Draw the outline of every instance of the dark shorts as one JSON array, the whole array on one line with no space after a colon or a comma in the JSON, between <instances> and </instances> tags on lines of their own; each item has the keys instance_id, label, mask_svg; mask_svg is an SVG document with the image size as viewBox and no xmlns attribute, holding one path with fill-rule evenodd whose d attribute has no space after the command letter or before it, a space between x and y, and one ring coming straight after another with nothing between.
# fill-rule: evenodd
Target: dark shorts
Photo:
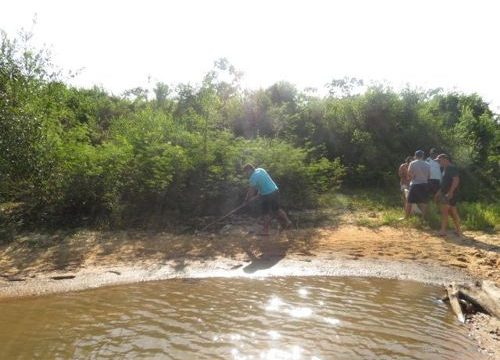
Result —
<instances>
[{"instance_id":1,"label":"dark shorts","mask_svg":"<svg viewBox=\"0 0 500 360\"><path fill-rule=\"evenodd\" d=\"M455 207L457 202L457 198L456 193L450 200L449 198L442 194L440 194L439 199L440 204L445 205L452 206L450 207Z\"/></svg>"},{"instance_id":2,"label":"dark shorts","mask_svg":"<svg viewBox=\"0 0 500 360\"><path fill-rule=\"evenodd\" d=\"M437 179L429 179L428 182L429 195L433 196L439 191L440 187L440 181Z\"/></svg>"},{"instance_id":3,"label":"dark shorts","mask_svg":"<svg viewBox=\"0 0 500 360\"><path fill-rule=\"evenodd\" d=\"M410 188L408 198L408 203L414 203L416 204L427 203L429 197L428 186L427 182L423 184L414 184L410 186Z\"/></svg>"},{"instance_id":4,"label":"dark shorts","mask_svg":"<svg viewBox=\"0 0 500 360\"><path fill-rule=\"evenodd\" d=\"M280 207L279 200L279 191L277 190L270 194L261 196L262 204L262 212L264 215L268 215L268 214L277 212L278 211Z\"/></svg>"}]
</instances>

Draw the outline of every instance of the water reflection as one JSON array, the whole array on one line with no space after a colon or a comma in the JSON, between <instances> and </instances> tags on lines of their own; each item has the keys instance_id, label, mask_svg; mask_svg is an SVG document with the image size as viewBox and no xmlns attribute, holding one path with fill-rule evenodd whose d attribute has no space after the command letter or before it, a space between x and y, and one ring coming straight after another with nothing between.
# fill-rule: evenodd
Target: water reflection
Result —
<instances>
[{"instance_id":1,"label":"water reflection","mask_svg":"<svg viewBox=\"0 0 500 360\"><path fill-rule=\"evenodd\" d=\"M288 310L288 313L293 317L302 318L311 316L312 312L312 309L305 307L299 307L297 308L293 308Z\"/></svg>"},{"instance_id":2,"label":"water reflection","mask_svg":"<svg viewBox=\"0 0 500 360\"><path fill-rule=\"evenodd\" d=\"M276 340L280 338L282 336L276 331L272 330L268 332L269 336L272 340Z\"/></svg>"},{"instance_id":3,"label":"water reflection","mask_svg":"<svg viewBox=\"0 0 500 360\"><path fill-rule=\"evenodd\" d=\"M441 289L416 283L374 279L350 279L315 277L248 279L210 279L194 282L176 280L109 288L70 294L4 302L0 307L0 359L81 359L85 358L176 359L318 359L479 359L480 355L446 306L435 301L441 294Z\"/></svg>"},{"instance_id":4,"label":"water reflection","mask_svg":"<svg viewBox=\"0 0 500 360\"><path fill-rule=\"evenodd\" d=\"M325 317L324 319L327 323L331 325L336 326L340 324L340 320L333 318Z\"/></svg>"},{"instance_id":5,"label":"water reflection","mask_svg":"<svg viewBox=\"0 0 500 360\"><path fill-rule=\"evenodd\" d=\"M281 306L285 305L285 304L280 298L276 297L273 297L269 300L268 305L264 308L268 311L277 311L279 310Z\"/></svg>"}]
</instances>

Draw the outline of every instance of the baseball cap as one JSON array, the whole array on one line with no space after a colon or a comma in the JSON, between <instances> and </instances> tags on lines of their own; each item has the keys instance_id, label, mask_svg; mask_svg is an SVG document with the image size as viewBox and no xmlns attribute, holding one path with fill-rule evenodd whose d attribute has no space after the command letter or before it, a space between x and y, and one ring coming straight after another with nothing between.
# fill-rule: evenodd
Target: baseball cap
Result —
<instances>
[{"instance_id":1,"label":"baseball cap","mask_svg":"<svg viewBox=\"0 0 500 360\"><path fill-rule=\"evenodd\" d=\"M450 160L450 159L449 155L448 155L444 153L440 154L433 160L445 159L448 160Z\"/></svg>"},{"instance_id":2,"label":"baseball cap","mask_svg":"<svg viewBox=\"0 0 500 360\"><path fill-rule=\"evenodd\" d=\"M417 150L415 153L415 157L420 158L425 156L425 154L423 150Z\"/></svg>"}]
</instances>

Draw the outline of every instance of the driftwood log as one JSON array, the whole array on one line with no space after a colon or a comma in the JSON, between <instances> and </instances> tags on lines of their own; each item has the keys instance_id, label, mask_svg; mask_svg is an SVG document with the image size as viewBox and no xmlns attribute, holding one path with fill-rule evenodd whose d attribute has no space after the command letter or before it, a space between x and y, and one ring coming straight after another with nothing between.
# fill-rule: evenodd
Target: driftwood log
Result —
<instances>
[{"instance_id":1,"label":"driftwood log","mask_svg":"<svg viewBox=\"0 0 500 360\"><path fill-rule=\"evenodd\" d=\"M449 302L459 321L464 323L466 319L466 314L477 311L484 312L500 320L500 288L490 281L484 281L469 285L458 285L454 283L446 286L447 295L442 299Z\"/></svg>"}]
</instances>

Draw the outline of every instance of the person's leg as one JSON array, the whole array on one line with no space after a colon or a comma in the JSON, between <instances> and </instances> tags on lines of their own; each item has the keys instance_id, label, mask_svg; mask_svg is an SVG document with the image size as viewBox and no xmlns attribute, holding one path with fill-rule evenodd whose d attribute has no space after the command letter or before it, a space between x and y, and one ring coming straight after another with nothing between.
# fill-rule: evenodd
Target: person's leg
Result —
<instances>
[{"instance_id":1,"label":"person's leg","mask_svg":"<svg viewBox=\"0 0 500 360\"><path fill-rule=\"evenodd\" d=\"M405 217L403 218L408 219L410 217L412 204L411 203L407 201L406 203L405 210Z\"/></svg>"},{"instance_id":2,"label":"person's leg","mask_svg":"<svg viewBox=\"0 0 500 360\"><path fill-rule=\"evenodd\" d=\"M428 207L427 203L421 203L417 204L419 208L422 213L423 218L426 219L427 219L427 213Z\"/></svg>"},{"instance_id":3,"label":"person's leg","mask_svg":"<svg viewBox=\"0 0 500 360\"><path fill-rule=\"evenodd\" d=\"M276 213L282 229L284 229L289 228L292 224L285 211L280 208L281 209L278 209L277 213Z\"/></svg>"},{"instance_id":4,"label":"person's leg","mask_svg":"<svg viewBox=\"0 0 500 360\"><path fill-rule=\"evenodd\" d=\"M431 203L434 202L436 206L437 211L439 211L440 210L438 194L439 188L440 183L439 180L435 180L431 179L429 183L429 195Z\"/></svg>"},{"instance_id":5,"label":"person's leg","mask_svg":"<svg viewBox=\"0 0 500 360\"><path fill-rule=\"evenodd\" d=\"M419 203L418 198L419 200L418 191L418 186L414 185L411 185L408 194L405 211L405 219L407 219L410 217L412 210L413 204L417 204Z\"/></svg>"},{"instance_id":6,"label":"person's leg","mask_svg":"<svg viewBox=\"0 0 500 360\"><path fill-rule=\"evenodd\" d=\"M431 193L430 193L432 197L430 200L434 202L436 206L437 211L439 212L440 208L439 199L438 193L439 195L440 181L438 180L434 180L430 183L432 184L431 189Z\"/></svg>"},{"instance_id":7,"label":"person's leg","mask_svg":"<svg viewBox=\"0 0 500 360\"><path fill-rule=\"evenodd\" d=\"M439 194L440 193L436 192L433 197L434 203L435 201L436 208L439 212L440 209Z\"/></svg>"},{"instance_id":8,"label":"person's leg","mask_svg":"<svg viewBox=\"0 0 500 360\"><path fill-rule=\"evenodd\" d=\"M265 214L263 218L264 222L263 224L263 228L262 235L266 235L265 236L269 235L269 231L271 220L272 218L270 214Z\"/></svg>"},{"instance_id":9,"label":"person's leg","mask_svg":"<svg viewBox=\"0 0 500 360\"><path fill-rule=\"evenodd\" d=\"M406 211L406 202L407 204L406 191L405 189L402 185L401 187L401 197L403 205L403 211Z\"/></svg>"},{"instance_id":10,"label":"person's leg","mask_svg":"<svg viewBox=\"0 0 500 360\"><path fill-rule=\"evenodd\" d=\"M261 201L262 199L262 204L263 224L263 229L261 233L261 235L265 236L269 235L269 229L272 218L271 213L271 204L270 197L267 195L263 195Z\"/></svg>"},{"instance_id":11,"label":"person's leg","mask_svg":"<svg viewBox=\"0 0 500 360\"><path fill-rule=\"evenodd\" d=\"M441 204L441 228L439 234L441 235L445 235L448 227L448 223L449 207L447 204Z\"/></svg>"},{"instance_id":12,"label":"person's leg","mask_svg":"<svg viewBox=\"0 0 500 360\"><path fill-rule=\"evenodd\" d=\"M458 212L456 207L454 206L450 206L450 211L455 227L456 234L460 237L462 236L460 225L460 220Z\"/></svg>"},{"instance_id":13,"label":"person's leg","mask_svg":"<svg viewBox=\"0 0 500 360\"><path fill-rule=\"evenodd\" d=\"M423 218L427 220L428 218L428 206L430 194L431 194L430 189L430 185L428 184L423 184L421 190L421 197L422 201L420 205L419 206L422 213Z\"/></svg>"},{"instance_id":14,"label":"person's leg","mask_svg":"<svg viewBox=\"0 0 500 360\"><path fill-rule=\"evenodd\" d=\"M285 229L289 227L292 223L289 219L285 211L281 209L280 202L280 195L279 191L275 191L275 192L270 195L269 194L270 204L270 209L272 213L277 219L280 224L280 229Z\"/></svg>"}]
</instances>

